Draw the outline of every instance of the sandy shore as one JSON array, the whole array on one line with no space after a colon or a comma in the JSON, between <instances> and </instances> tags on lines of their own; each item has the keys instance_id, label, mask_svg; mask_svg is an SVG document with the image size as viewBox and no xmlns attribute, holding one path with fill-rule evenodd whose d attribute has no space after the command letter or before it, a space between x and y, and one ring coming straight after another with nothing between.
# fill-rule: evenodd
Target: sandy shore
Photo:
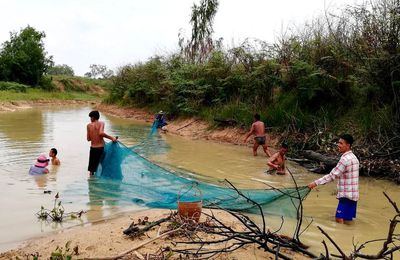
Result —
<instances>
[{"instance_id":1,"label":"sandy shore","mask_svg":"<svg viewBox=\"0 0 400 260\"><path fill-rule=\"evenodd\" d=\"M132 238L121 233L133 222L138 223L138 219L142 220L147 216L150 222L155 221L170 216L171 210L152 209L139 212L133 212L117 218L104 220L100 222L84 226L77 226L48 234L42 237L35 238L26 242L17 249L8 251L0 254L0 259L33 259L32 255L39 255L39 259L48 259L57 247L62 247L65 253L65 245L69 243L69 253L73 259L110 259L117 256L121 256L117 259L162 259L160 258L145 258L150 256L161 255L161 249L183 247L173 243L177 241L189 241L184 235L171 236L162 236L163 233L171 229L166 222L147 231L143 236ZM259 249L254 245L249 245L230 253L223 253L213 258L215 259L275 259L274 255ZM240 228L238 222L231 216L225 212L213 210L214 214L225 223L235 229ZM287 250L280 251L296 259L309 259L301 254L291 252ZM171 259L181 259L186 257L177 253L172 253ZM211 235L199 234L203 239L214 239L217 237ZM207 221L203 213L200 222ZM218 245L223 247L228 244L224 244ZM132 252L124 254L127 250ZM168 255L168 250L164 255ZM156 237L161 234L160 238Z\"/></svg>"}]
</instances>

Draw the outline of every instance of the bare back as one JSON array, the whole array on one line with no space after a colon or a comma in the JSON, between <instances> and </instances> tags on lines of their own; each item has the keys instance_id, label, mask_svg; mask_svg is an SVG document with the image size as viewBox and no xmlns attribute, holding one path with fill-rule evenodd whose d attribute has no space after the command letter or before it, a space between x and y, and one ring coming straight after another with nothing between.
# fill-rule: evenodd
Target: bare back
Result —
<instances>
[{"instance_id":1,"label":"bare back","mask_svg":"<svg viewBox=\"0 0 400 260\"><path fill-rule=\"evenodd\" d=\"M263 122L261 121L257 121L253 123L252 126L253 133L256 137L265 136L265 126Z\"/></svg>"},{"instance_id":2,"label":"bare back","mask_svg":"<svg viewBox=\"0 0 400 260\"><path fill-rule=\"evenodd\" d=\"M104 141L102 135L103 132L104 134L104 122L99 121L95 121L90 123L87 125L87 140L90 141L91 141L91 147L104 147Z\"/></svg>"}]
</instances>

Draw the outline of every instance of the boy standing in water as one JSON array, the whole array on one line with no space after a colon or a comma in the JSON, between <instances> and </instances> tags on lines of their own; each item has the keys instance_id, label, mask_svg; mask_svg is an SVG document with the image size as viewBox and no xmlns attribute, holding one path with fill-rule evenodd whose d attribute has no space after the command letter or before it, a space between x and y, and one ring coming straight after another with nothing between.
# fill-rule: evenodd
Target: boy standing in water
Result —
<instances>
[{"instance_id":1,"label":"boy standing in water","mask_svg":"<svg viewBox=\"0 0 400 260\"><path fill-rule=\"evenodd\" d=\"M337 199L339 200L336 212L336 222L340 223L344 223L344 221L352 221L356 216L357 202L359 198L359 161L353 153L351 149L354 140L352 136L348 134L340 136L338 144L338 150L342 155L336 167L328 174L308 184L308 188L312 189L319 185L325 184L338 178L337 187Z\"/></svg>"},{"instance_id":2,"label":"boy standing in water","mask_svg":"<svg viewBox=\"0 0 400 260\"><path fill-rule=\"evenodd\" d=\"M110 139L111 141L116 142L117 138L109 135L104 132L104 122L99 121L100 115L98 111L90 111L89 115L91 122L87 126L87 141L91 142L89 161L88 170L90 173L90 175L94 175L100 162L102 156L104 151L104 138Z\"/></svg>"},{"instance_id":3,"label":"boy standing in water","mask_svg":"<svg viewBox=\"0 0 400 260\"><path fill-rule=\"evenodd\" d=\"M265 127L264 123L260 120L260 115L255 113L254 117L254 121L249 132L245 135L244 142L246 142L249 136L253 134L255 135L254 142L253 151L253 155L257 157L257 150L260 145L262 146L265 153L267 155L270 157L271 155L266 144L266 140Z\"/></svg>"},{"instance_id":4,"label":"boy standing in water","mask_svg":"<svg viewBox=\"0 0 400 260\"><path fill-rule=\"evenodd\" d=\"M50 159L51 157L51 161L52 165L60 165L60 161L57 157L57 154L58 152L56 148L51 148L49 154Z\"/></svg>"}]
</instances>

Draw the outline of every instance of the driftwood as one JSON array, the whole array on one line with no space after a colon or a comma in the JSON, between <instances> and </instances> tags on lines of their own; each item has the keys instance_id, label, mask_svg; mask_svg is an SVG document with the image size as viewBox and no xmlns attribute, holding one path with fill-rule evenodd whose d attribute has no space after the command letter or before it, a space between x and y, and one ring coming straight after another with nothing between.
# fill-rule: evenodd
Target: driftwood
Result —
<instances>
[{"instance_id":1,"label":"driftwood","mask_svg":"<svg viewBox=\"0 0 400 260\"><path fill-rule=\"evenodd\" d=\"M217 124L219 126L224 127L231 126L235 126L239 123L234 119L222 119L214 118L214 120Z\"/></svg>"},{"instance_id":2,"label":"driftwood","mask_svg":"<svg viewBox=\"0 0 400 260\"><path fill-rule=\"evenodd\" d=\"M312 172L324 174L329 172L335 167L338 162L338 158L324 155L321 154L310 150L305 150L300 152L300 155L304 157L306 159L292 159L292 160L297 162Z\"/></svg>"},{"instance_id":3,"label":"driftwood","mask_svg":"<svg viewBox=\"0 0 400 260\"><path fill-rule=\"evenodd\" d=\"M281 248L287 248L301 253L312 258L317 258L312 252L307 251L307 246L301 243L299 239L303 214L300 194L295 195L287 194L291 199L299 200L299 206L296 206L297 210L297 223L295 233L292 238L287 236L277 234L283 225L284 219L282 218L281 227L274 231L267 228L262 206L240 191L231 183L225 179L232 189L236 191L238 195L244 198L251 204L258 208L262 221L262 225L258 225L251 219L242 213L216 207L228 213L237 220L241 228L234 228L220 220L213 214L203 213L211 220L205 233L214 235L212 239L208 240L204 240L197 236L191 237L191 241L178 241L177 244L185 244L185 249L172 249L172 251L186 255L192 256L198 259L207 259L212 258L222 253L232 252L244 246L251 244L255 244L259 248L274 254L277 259L291 260L291 256L281 252ZM284 194L285 192L275 188L275 190Z\"/></svg>"}]
</instances>

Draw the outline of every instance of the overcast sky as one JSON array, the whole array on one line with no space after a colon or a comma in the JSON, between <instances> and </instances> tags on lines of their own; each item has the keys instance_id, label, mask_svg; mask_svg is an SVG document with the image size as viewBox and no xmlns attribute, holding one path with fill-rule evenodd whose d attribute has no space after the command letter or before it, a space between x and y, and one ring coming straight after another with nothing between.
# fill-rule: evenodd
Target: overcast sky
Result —
<instances>
[{"instance_id":1,"label":"overcast sky","mask_svg":"<svg viewBox=\"0 0 400 260\"><path fill-rule=\"evenodd\" d=\"M192 5L200 0L43 0L0 0L1 7L0 24L0 44L9 39L9 31L18 31L28 25L46 33L45 46L48 53L52 55L56 64L67 64L72 67L77 75L82 75L89 70L89 64L102 64L114 69L122 65L146 60L153 55L170 53L178 49L178 33L183 30L190 37L190 27L189 23ZM239 43L248 37L273 42L283 29L295 24L299 25L322 14L325 8L334 11L353 3L357 0L221 0L214 24L214 38L224 37L224 43L230 45Z\"/></svg>"}]
</instances>

